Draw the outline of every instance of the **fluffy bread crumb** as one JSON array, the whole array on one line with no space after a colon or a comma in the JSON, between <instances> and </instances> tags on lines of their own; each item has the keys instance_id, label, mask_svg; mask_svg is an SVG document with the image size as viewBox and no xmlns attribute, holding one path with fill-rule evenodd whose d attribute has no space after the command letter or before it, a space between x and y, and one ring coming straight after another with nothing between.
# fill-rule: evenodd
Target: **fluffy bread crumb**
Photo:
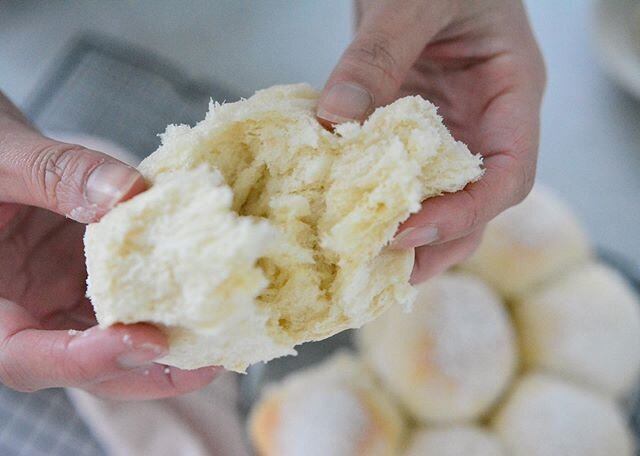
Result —
<instances>
[{"instance_id":1,"label":"fluffy bread crumb","mask_svg":"<svg viewBox=\"0 0 640 456\"><path fill-rule=\"evenodd\" d=\"M342 124L332 133L321 127L314 114L318 93L306 85L278 86L258 92L247 100L224 105L212 104L206 118L195 126L170 126L162 137L162 146L142 163L139 169L150 183L150 190L116 207L99 222L88 227L85 240L88 272L88 291L101 325L146 321L163 326L170 338L171 353L162 362L186 369L216 364L241 372L250 364L293 353L295 344L325 338L345 329L361 326L393 304L410 304L416 294L408 282L413 263L413 251L399 252L384 249L402 221L418 210L423 199L459 189L482 176L481 159L451 137L432 104L419 97L408 97L375 111L364 124Z\"/></svg>"}]
</instances>

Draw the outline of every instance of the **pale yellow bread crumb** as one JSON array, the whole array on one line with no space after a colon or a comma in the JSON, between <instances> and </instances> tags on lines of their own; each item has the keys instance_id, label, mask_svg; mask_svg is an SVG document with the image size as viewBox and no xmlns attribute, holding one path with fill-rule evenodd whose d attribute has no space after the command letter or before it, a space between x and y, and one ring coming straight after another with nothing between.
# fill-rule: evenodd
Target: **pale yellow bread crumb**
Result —
<instances>
[{"instance_id":1,"label":"pale yellow bread crumb","mask_svg":"<svg viewBox=\"0 0 640 456\"><path fill-rule=\"evenodd\" d=\"M201 167L191 171L178 171L158 177L151 189L110 212L108 223L91 226L86 233L87 267L90 272L89 288L98 320L103 325L125 322L149 321L166 328L171 340L171 353L164 361L169 364L182 364L181 359L213 358L232 369L245 367L236 360L248 358L257 350L270 357L282 355L288 348L275 345L264 329L257 333L256 328L264 328L268 317L264 312L256 311L254 301L268 283L262 270L256 266L256 260L275 244L278 235L277 230L264 220L238 216L230 210L233 195L229 188L222 185L220 174ZM238 334L253 334L244 344L237 344ZM200 353L192 352L196 343L200 344ZM216 343L204 344L208 338Z\"/></svg>"},{"instance_id":2,"label":"pale yellow bread crumb","mask_svg":"<svg viewBox=\"0 0 640 456\"><path fill-rule=\"evenodd\" d=\"M517 351L514 330L502 301L490 288L477 278L462 273L446 273L418 286L418 297L410 314L399 308L392 308L375 321L358 331L358 344L364 357L385 385L402 403L415 419L426 424L454 423L479 418L487 412L511 381L517 364Z\"/></svg>"},{"instance_id":3,"label":"pale yellow bread crumb","mask_svg":"<svg viewBox=\"0 0 640 456\"><path fill-rule=\"evenodd\" d=\"M446 427L425 428L414 431L403 456L508 456L497 436L492 432L475 425L459 425Z\"/></svg>"},{"instance_id":4,"label":"pale yellow bread crumb","mask_svg":"<svg viewBox=\"0 0 640 456\"><path fill-rule=\"evenodd\" d=\"M252 411L249 422L250 436L259 456L397 456L405 429L405 424L397 408L385 392L379 387L366 367L352 355L340 352L318 366L292 374L280 383L269 386Z\"/></svg>"},{"instance_id":5,"label":"pale yellow bread crumb","mask_svg":"<svg viewBox=\"0 0 640 456\"><path fill-rule=\"evenodd\" d=\"M618 272L605 265L592 263L577 269L542 288L535 293L515 302L513 308L515 320L520 334L525 362L529 367L548 370L606 394L619 398L637 388L640 371L640 300Z\"/></svg>"},{"instance_id":6,"label":"pale yellow bread crumb","mask_svg":"<svg viewBox=\"0 0 640 456\"><path fill-rule=\"evenodd\" d=\"M292 347L306 341L322 339L343 330L361 326L392 305L410 304L416 294L408 282L413 263L413 253L384 249L402 221L418 210L423 199L459 189L482 176L481 159L451 137L432 104L418 97L408 97L375 111L364 125L341 124L333 134L320 126L314 114L318 93L306 85L277 86L258 92L248 100L222 105L213 104L205 119L194 127L170 126L162 137L162 146L142 163L139 168L152 187L145 193L121 204L87 230L88 290L101 325L144 321L164 325L170 338L171 352L163 362L186 369L215 364L241 372L250 364L295 352ZM228 202L230 192L233 201L219 208L212 200L223 194ZM202 176L220 171L224 182Z\"/></svg>"},{"instance_id":7,"label":"pale yellow bread crumb","mask_svg":"<svg viewBox=\"0 0 640 456\"><path fill-rule=\"evenodd\" d=\"M532 373L519 380L505 403L494 418L492 425L505 446L508 456L630 456L635 455L633 438L626 422L626 418L614 401L589 390L548 375Z\"/></svg>"},{"instance_id":8,"label":"pale yellow bread crumb","mask_svg":"<svg viewBox=\"0 0 640 456\"><path fill-rule=\"evenodd\" d=\"M509 299L521 296L570 269L587 261L591 254L591 247L585 232L572 212L556 194L544 186L537 184L529 195L523 202L499 215L487 225L481 244L475 253L462 264L462 268L483 278L498 291Z\"/></svg>"}]
</instances>

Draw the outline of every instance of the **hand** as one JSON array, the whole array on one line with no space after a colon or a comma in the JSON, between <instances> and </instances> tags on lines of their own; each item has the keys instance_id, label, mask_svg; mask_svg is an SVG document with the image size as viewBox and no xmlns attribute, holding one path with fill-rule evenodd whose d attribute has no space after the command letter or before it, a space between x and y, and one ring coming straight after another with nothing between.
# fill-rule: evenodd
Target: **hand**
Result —
<instances>
[{"instance_id":1,"label":"hand","mask_svg":"<svg viewBox=\"0 0 640 456\"><path fill-rule=\"evenodd\" d=\"M209 383L217 372L215 368L186 371L151 363L168 351L167 338L155 327L143 324L98 329L90 303L85 297L85 270L82 239L84 227L81 223L96 221L118 202L144 190L144 180L136 170L106 155L74 145L56 142L41 135L31 127L10 102L0 94L0 381L16 390L27 391L60 386L81 388L105 397L121 399L146 399L172 396L199 388Z\"/></svg>"},{"instance_id":2,"label":"hand","mask_svg":"<svg viewBox=\"0 0 640 456\"><path fill-rule=\"evenodd\" d=\"M467 257L479 243L483 227L501 211L519 202L528 194L534 181L538 146L540 105L545 83L544 64L529 26L521 0L488 0L472 2L457 0L359 0L357 4L358 29L354 40L344 53L325 86L318 107L317 116L322 120L335 123L351 120L363 121L375 107L387 104L400 96L419 94L435 103L455 138L466 143L472 151L483 155L486 172L482 179L459 192L425 200L421 211L408 219L402 226L394 242L396 248L417 248L412 282L421 282Z\"/></svg>"}]
</instances>

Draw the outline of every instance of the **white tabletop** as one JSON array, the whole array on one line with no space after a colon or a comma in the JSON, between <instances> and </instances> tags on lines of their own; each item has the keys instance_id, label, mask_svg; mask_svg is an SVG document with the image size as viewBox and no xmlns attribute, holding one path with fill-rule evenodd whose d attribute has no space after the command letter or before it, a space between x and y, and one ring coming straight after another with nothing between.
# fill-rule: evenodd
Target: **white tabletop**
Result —
<instances>
[{"instance_id":1,"label":"white tabletop","mask_svg":"<svg viewBox=\"0 0 640 456\"><path fill-rule=\"evenodd\" d=\"M351 6L348 0L303 1L193 0L187 4L163 0L145 0L133 2L125 0L71 2L24 0L20 2L0 2L0 87L19 104L23 104L46 70L63 51L67 43L81 30L96 30L140 45L174 61L193 77L216 80L244 95L271 84L306 81L320 87L349 39L351 31ZM539 171L540 179L558 190L573 206L598 244L640 260L640 105L612 84L600 69L591 41L591 2L587 0L531 0L528 4L533 24L547 60L549 82L543 114L542 144Z\"/></svg>"}]
</instances>

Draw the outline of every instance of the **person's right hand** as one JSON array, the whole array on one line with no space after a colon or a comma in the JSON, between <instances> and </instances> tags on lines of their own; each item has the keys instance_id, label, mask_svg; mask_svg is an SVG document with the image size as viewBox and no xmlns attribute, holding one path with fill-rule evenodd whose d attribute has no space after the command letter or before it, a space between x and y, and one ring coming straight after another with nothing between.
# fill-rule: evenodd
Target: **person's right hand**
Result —
<instances>
[{"instance_id":1,"label":"person's right hand","mask_svg":"<svg viewBox=\"0 0 640 456\"><path fill-rule=\"evenodd\" d=\"M0 382L19 391L32 391L52 387L78 387L100 396L117 399L148 399L172 396L200 388L211 382L217 371L216 367L187 371L151 363L168 351L167 338L155 327L143 324L115 326L107 329L97 328L91 305L85 296L86 275L82 239L85 223L96 221L117 203L144 190L144 180L136 170L106 155L75 145L57 142L43 136L33 129L12 104L0 94Z\"/></svg>"},{"instance_id":2,"label":"person's right hand","mask_svg":"<svg viewBox=\"0 0 640 456\"><path fill-rule=\"evenodd\" d=\"M485 172L483 177L460 191L425 200L420 211L403 223L393 243L393 248L416 249L412 283L421 282L447 269L472 253L479 243L485 225L504 210L522 201L531 189L535 177L539 137L540 107L546 79L544 63L530 27L522 0L357 0L358 27L356 35L329 77L318 104L317 115L323 123L362 122L376 107L385 105L402 96L419 95L435 103L454 137L468 145L471 151L483 155Z\"/></svg>"}]
</instances>

